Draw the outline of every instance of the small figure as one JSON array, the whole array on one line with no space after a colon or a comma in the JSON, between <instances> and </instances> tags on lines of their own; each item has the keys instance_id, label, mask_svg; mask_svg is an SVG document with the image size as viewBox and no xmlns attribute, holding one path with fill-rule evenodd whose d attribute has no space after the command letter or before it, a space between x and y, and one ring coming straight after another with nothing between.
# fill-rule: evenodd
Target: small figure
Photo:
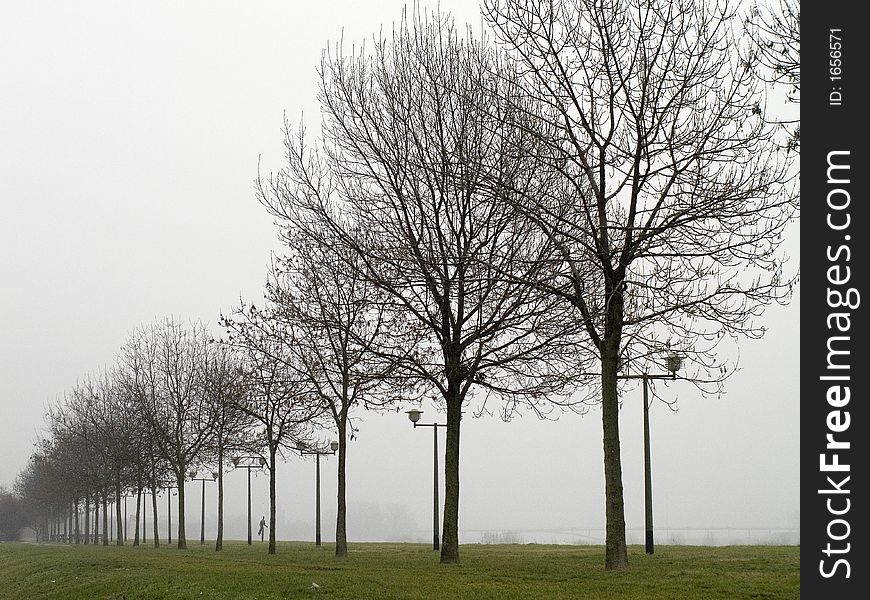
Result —
<instances>
[{"instance_id":1,"label":"small figure","mask_svg":"<svg viewBox=\"0 0 870 600\"><path fill-rule=\"evenodd\" d=\"M264 541L264 530L269 527L266 524L265 518L266 517L262 516L259 526L258 534L261 538L261 542Z\"/></svg>"}]
</instances>

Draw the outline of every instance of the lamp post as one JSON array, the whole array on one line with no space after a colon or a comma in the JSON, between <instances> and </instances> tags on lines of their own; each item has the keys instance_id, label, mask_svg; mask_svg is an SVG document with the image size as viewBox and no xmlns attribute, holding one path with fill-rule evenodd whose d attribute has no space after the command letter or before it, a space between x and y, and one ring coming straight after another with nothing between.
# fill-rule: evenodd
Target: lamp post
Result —
<instances>
[{"instance_id":1,"label":"lamp post","mask_svg":"<svg viewBox=\"0 0 870 600\"><path fill-rule=\"evenodd\" d=\"M197 473L194 471L190 471L190 477L191 481L202 481L201 510L201 530L200 541L203 545L205 541L205 485L207 481L214 481L218 477L216 472L212 472L212 480L206 477L196 478Z\"/></svg>"},{"instance_id":2,"label":"lamp post","mask_svg":"<svg viewBox=\"0 0 870 600\"><path fill-rule=\"evenodd\" d=\"M248 518L247 541L248 545L252 545L251 505L251 469L261 469L266 463L266 458L255 456L236 456L231 459L234 468L243 468L247 469L247 510Z\"/></svg>"},{"instance_id":3,"label":"lamp post","mask_svg":"<svg viewBox=\"0 0 870 600\"><path fill-rule=\"evenodd\" d=\"M434 453L434 490L433 513L433 550L440 550L439 529L439 482L438 459L438 427L446 427L446 424L432 423L419 423L420 416L424 412L415 408L406 412L410 421L413 423L414 428L421 427L433 427Z\"/></svg>"},{"instance_id":4,"label":"lamp post","mask_svg":"<svg viewBox=\"0 0 870 600\"><path fill-rule=\"evenodd\" d=\"M299 441L295 444L300 455L314 455L316 458L316 523L315 546L321 546L321 517L320 466L320 459L321 455L335 454L339 446L337 441L330 442L330 450L322 450L314 448L309 448L303 441Z\"/></svg>"},{"instance_id":5,"label":"lamp post","mask_svg":"<svg viewBox=\"0 0 870 600\"><path fill-rule=\"evenodd\" d=\"M645 373L638 375L626 375L618 376L619 379L643 379L643 427L644 461L644 495L645 517L645 553L654 554L653 520L652 499L651 470L650 443L648 383L650 379L676 379L676 372L680 369L682 362L681 358L675 354L669 354L666 359L666 368L669 374L651 374Z\"/></svg>"},{"instance_id":6,"label":"lamp post","mask_svg":"<svg viewBox=\"0 0 870 600\"><path fill-rule=\"evenodd\" d=\"M127 534L129 517L127 503L127 498L134 498L137 496L134 494L126 494L123 496L124 502L124 515L123 530L122 539L126 542L128 538Z\"/></svg>"},{"instance_id":7,"label":"lamp post","mask_svg":"<svg viewBox=\"0 0 870 600\"><path fill-rule=\"evenodd\" d=\"M177 486L168 485L163 489L166 489L167 495L167 544L172 544L172 522L171 518L172 498L172 490L177 488Z\"/></svg>"},{"instance_id":8,"label":"lamp post","mask_svg":"<svg viewBox=\"0 0 870 600\"><path fill-rule=\"evenodd\" d=\"M127 540L127 522L128 518L127 503L127 496L125 493L124 498L124 518L122 539L125 543Z\"/></svg>"}]
</instances>

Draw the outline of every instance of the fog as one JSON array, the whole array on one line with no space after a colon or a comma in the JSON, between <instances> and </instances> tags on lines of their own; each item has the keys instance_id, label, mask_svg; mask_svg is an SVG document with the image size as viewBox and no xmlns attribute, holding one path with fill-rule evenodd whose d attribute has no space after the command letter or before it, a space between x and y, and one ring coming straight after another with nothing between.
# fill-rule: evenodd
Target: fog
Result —
<instances>
[{"instance_id":1,"label":"fog","mask_svg":"<svg viewBox=\"0 0 870 600\"><path fill-rule=\"evenodd\" d=\"M0 485L11 486L40 434L45 410L82 376L112 364L116 353L134 327L170 315L212 324L242 298L259 300L272 251L280 251L273 223L254 197L253 179L282 166L283 119L317 125L316 68L329 41L357 44L400 17L402 2L239 3L225 2L47 2L6 4L0 26L0 78L3 88L0 116L0 382ZM727 382L723 396L703 398L689 382L656 382L662 398L677 399L676 412L659 401L651 409L654 518L658 543L799 542L799 290L789 307L769 309L765 339L740 342L740 369ZM495 416L464 417L461 454L460 540L465 543L493 541L577 543L603 543L604 487L600 410L592 406L585 415L570 413L543 422L530 413L505 424ZM403 412L358 412L358 434L348 448L348 536L350 540L432 540L432 429L414 429ZM278 539L314 539L315 464L312 458L289 454L278 470ZM628 543L641 543L643 523L642 395L639 383L625 389L621 428ZM246 472L227 472L226 538L245 538ZM335 458L322 458L323 540L334 539ZM268 510L268 476L252 476L253 527ZM200 483L187 487L188 540L199 536ZM474 24L480 21L473 3L441 0L440 8ZM207 537L214 535L215 484L207 483ZM786 243L797 265L800 232L794 227ZM423 421L445 420L435 407L424 406ZM161 535L165 535L166 498L160 498Z\"/></svg>"}]
</instances>

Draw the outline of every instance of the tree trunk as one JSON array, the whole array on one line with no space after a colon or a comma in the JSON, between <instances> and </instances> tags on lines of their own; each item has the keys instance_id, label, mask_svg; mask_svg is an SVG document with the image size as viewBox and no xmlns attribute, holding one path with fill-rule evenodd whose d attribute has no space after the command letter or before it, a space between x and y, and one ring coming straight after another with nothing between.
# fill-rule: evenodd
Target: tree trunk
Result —
<instances>
[{"instance_id":1,"label":"tree trunk","mask_svg":"<svg viewBox=\"0 0 870 600\"><path fill-rule=\"evenodd\" d=\"M441 564L459 562L458 524L459 504L459 467L460 445L460 425L462 401L459 397L459 382L450 382L448 387L447 410L446 443L444 462L445 486L445 492L443 516L443 528L440 560Z\"/></svg>"},{"instance_id":2,"label":"tree trunk","mask_svg":"<svg viewBox=\"0 0 870 600\"><path fill-rule=\"evenodd\" d=\"M90 542L90 497L85 495L84 518L84 530L83 543L87 546Z\"/></svg>"},{"instance_id":3,"label":"tree trunk","mask_svg":"<svg viewBox=\"0 0 870 600\"><path fill-rule=\"evenodd\" d=\"M221 444L219 444L218 455L218 466L217 471L218 475L217 480L218 491L217 522L217 530L215 547L215 551L222 551L223 533L223 450Z\"/></svg>"},{"instance_id":4,"label":"tree trunk","mask_svg":"<svg viewBox=\"0 0 870 600\"><path fill-rule=\"evenodd\" d=\"M276 537L275 530L276 508L276 475L275 471L276 463L276 448L270 445L270 484L270 496L269 545L268 554L276 554Z\"/></svg>"},{"instance_id":5,"label":"tree trunk","mask_svg":"<svg viewBox=\"0 0 870 600\"><path fill-rule=\"evenodd\" d=\"M77 545L81 543L80 519L79 508L79 501L80 500L76 499L73 504L74 516L74 532L75 544Z\"/></svg>"},{"instance_id":6,"label":"tree trunk","mask_svg":"<svg viewBox=\"0 0 870 600\"><path fill-rule=\"evenodd\" d=\"M102 533L103 539L102 546L109 546L109 530L108 507L108 495L104 492L102 500L103 518L103 524Z\"/></svg>"},{"instance_id":7,"label":"tree trunk","mask_svg":"<svg viewBox=\"0 0 870 600\"><path fill-rule=\"evenodd\" d=\"M99 511L100 509L99 496L96 495L94 505L94 521L93 538L93 542L95 545L99 543L100 527L100 516Z\"/></svg>"},{"instance_id":8,"label":"tree trunk","mask_svg":"<svg viewBox=\"0 0 870 600\"><path fill-rule=\"evenodd\" d=\"M116 545L120 546L124 545L123 526L122 505L122 494L120 482L116 482L116 500L115 504L116 518Z\"/></svg>"},{"instance_id":9,"label":"tree trunk","mask_svg":"<svg viewBox=\"0 0 870 600\"><path fill-rule=\"evenodd\" d=\"M157 548L159 547L158 510L157 505L157 491L156 482L152 482L151 490L152 506L153 533L154 547Z\"/></svg>"},{"instance_id":10,"label":"tree trunk","mask_svg":"<svg viewBox=\"0 0 870 600\"><path fill-rule=\"evenodd\" d=\"M134 533L134 537L133 546L139 546L140 540L140 512L141 506L142 488L137 485L136 496L135 523Z\"/></svg>"},{"instance_id":11,"label":"tree trunk","mask_svg":"<svg viewBox=\"0 0 870 600\"><path fill-rule=\"evenodd\" d=\"M184 498L185 472L183 468L176 473L178 496L178 524L177 547L179 549L187 549L186 543Z\"/></svg>"},{"instance_id":12,"label":"tree trunk","mask_svg":"<svg viewBox=\"0 0 870 600\"><path fill-rule=\"evenodd\" d=\"M619 403L617 385L617 371L620 337L617 333L606 336L604 343L605 347L602 353L602 412L605 490L606 539L605 570L626 570L629 566L627 554L619 427Z\"/></svg>"},{"instance_id":13,"label":"tree trunk","mask_svg":"<svg viewBox=\"0 0 870 600\"><path fill-rule=\"evenodd\" d=\"M142 523L141 536L140 541L143 545L147 543L147 489L144 482L140 492L141 494L141 501Z\"/></svg>"},{"instance_id":14,"label":"tree trunk","mask_svg":"<svg viewBox=\"0 0 870 600\"><path fill-rule=\"evenodd\" d=\"M338 428L338 441L337 494L336 539L335 553L336 557L346 557L348 553L347 546L346 519L346 419L343 418Z\"/></svg>"}]
</instances>

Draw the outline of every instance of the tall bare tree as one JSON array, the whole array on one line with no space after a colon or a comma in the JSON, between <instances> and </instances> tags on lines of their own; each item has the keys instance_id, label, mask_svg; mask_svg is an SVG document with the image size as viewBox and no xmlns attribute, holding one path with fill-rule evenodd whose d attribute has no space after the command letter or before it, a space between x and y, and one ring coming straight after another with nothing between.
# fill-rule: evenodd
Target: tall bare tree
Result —
<instances>
[{"instance_id":1,"label":"tall bare tree","mask_svg":"<svg viewBox=\"0 0 870 600\"><path fill-rule=\"evenodd\" d=\"M84 542L89 543L93 531L95 544L100 524L99 514L100 502L103 509L102 530L103 544L108 545L108 500L113 494L117 504L124 490L129 489L135 470L130 465L136 461L136 446L129 441L136 436L129 418L130 407L122 405L112 374L104 371L98 375L86 375L64 395L62 402L52 406L46 414L48 437L40 442L37 450L21 481L27 496L48 511L52 538L81 539L80 507L84 508ZM97 511L91 528L91 505ZM117 520L120 528L122 516L118 511ZM119 536L118 543L123 545L123 537Z\"/></svg>"},{"instance_id":2,"label":"tall bare tree","mask_svg":"<svg viewBox=\"0 0 870 600\"><path fill-rule=\"evenodd\" d=\"M267 296L274 308L271 316L286 324L285 330L299 332L293 338L283 338L289 352L297 358L289 364L300 368L300 376L309 383L314 393L323 403L336 429L338 445L336 535L335 555L339 557L347 556L346 462L348 437L353 431L352 410L360 404L376 404L390 388L386 387L391 363L380 358L372 350L384 328L382 305L378 301L379 289L360 275L360 268L348 268L344 261L356 258L338 256L334 245L326 245L285 231L283 237L288 246L288 257L273 264L273 276L267 287Z\"/></svg>"},{"instance_id":3,"label":"tall bare tree","mask_svg":"<svg viewBox=\"0 0 870 600\"><path fill-rule=\"evenodd\" d=\"M254 306L243 304L230 316L221 319L228 332L227 345L238 350L244 362L247 387L244 393L238 396L238 409L248 416L253 424L253 434L247 443L252 452L260 452L269 474L270 513L268 554L276 554L276 476L278 461L286 450L294 450L297 442L309 439L313 421L322 415L324 406L313 393L309 382L300 375L300 367L289 365L298 358L287 352L287 346L283 340L294 338L293 333L284 330L281 322Z\"/></svg>"},{"instance_id":4,"label":"tall bare tree","mask_svg":"<svg viewBox=\"0 0 870 600\"><path fill-rule=\"evenodd\" d=\"M123 494L134 485L136 470L134 466L139 460L141 432L147 426L136 417L134 404L119 384L117 371L111 370L87 377L74 394L74 400L65 410L70 413L78 415L99 440L101 450L107 458L105 465L107 478L103 490L103 507L104 511L103 544L108 546L108 499L112 498L115 510L116 545L124 545L122 505Z\"/></svg>"},{"instance_id":5,"label":"tall bare tree","mask_svg":"<svg viewBox=\"0 0 870 600\"><path fill-rule=\"evenodd\" d=\"M153 436L155 448L160 458L164 459L174 475L178 492L178 521L177 548L186 550L185 515L184 503L185 481L190 467L197 466L213 433L214 415L210 410L205 374L209 336L201 323L193 323L188 327L174 319L167 319L134 332L122 350L122 387L136 403L139 413L144 416Z\"/></svg>"},{"instance_id":6,"label":"tall bare tree","mask_svg":"<svg viewBox=\"0 0 870 600\"><path fill-rule=\"evenodd\" d=\"M135 422L130 416L129 406L123 406L111 373L105 372L98 375L88 375L78 382L64 397L64 401L52 409L47 416L52 437L55 460L65 463L65 477L79 486L79 494L86 498L98 495L102 496L104 507L108 495L113 491L117 502L134 477L138 449ZM117 517L119 525L121 519L119 511ZM104 545L109 543L104 535ZM119 537L118 542L123 544L123 539Z\"/></svg>"},{"instance_id":7,"label":"tall bare tree","mask_svg":"<svg viewBox=\"0 0 870 600\"><path fill-rule=\"evenodd\" d=\"M69 463L64 455L65 451L63 439L56 439L52 437L38 441L34 452L31 456L27 466L19 475L16 481L15 490L33 511L30 516L35 517L37 512L53 521L49 527L53 532L52 541L69 541L68 512L70 501L74 494L74 483L69 475Z\"/></svg>"},{"instance_id":8,"label":"tall bare tree","mask_svg":"<svg viewBox=\"0 0 870 600\"><path fill-rule=\"evenodd\" d=\"M209 347L206 375L207 394L214 428L210 449L216 465L216 480L218 489L217 526L215 550L219 551L223 549L224 524L223 520L224 506L223 470L227 452L243 447L252 425L252 418L238 407L247 403L243 395L249 392L245 379L244 364L237 352L223 344L212 343Z\"/></svg>"},{"instance_id":9,"label":"tall bare tree","mask_svg":"<svg viewBox=\"0 0 870 600\"><path fill-rule=\"evenodd\" d=\"M14 487L15 493L27 509L14 515L8 513L0 517L0 521L6 521L7 535L17 533L18 529L28 524L27 521L35 522L43 521L43 535L38 538L50 541L60 541L62 537L62 521L65 483L61 475L48 443L43 440L31 455L27 465L17 476ZM0 539L4 539L3 535L4 524L0 522Z\"/></svg>"},{"instance_id":10,"label":"tall bare tree","mask_svg":"<svg viewBox=\"0 0 870 600\"><path fill-rule=\"evenodd\" d=\"M558 182L539 187L534 194L520 193L524 212L552 242L561 265L557 278L531 282L572 306L585 331L587 346L600 363L599 396L602 408L606 511L606 570L627 569L620 441L618 422L620 365L647 373L667 349L680 354L689 365L688 377L713 383L703 389L716 390L724 373L716 359L724 340L744 336L754 338L764 334L758 318L767 304L788 300L795 278L784 273L779 247L785 227L797 214L798 204L789 187L789 160L776 145L774 129L762 117L764 97L746 51L742 53L734 12L723 3L684 0L484 0L484 15L523 73L525 92L518 97L535 100L536 125L528 128L539 141L517 152L533 152L540 162L540 171L558 174Z\"/></svg>"},{"instance_id":11,"label":"tall bare tree","mask_svg":"<svg viewBox=\"0 0 870 600\"><path fill-rule=\"evenodd\" d=\"M321 65L320 101L325 118L319 148L308 149L304 135L287 134L288 166L274 177L260 182L260 200L288 227L316 243L337 246L346 267L381 290L386 334L377 340L376 353L393 363L408 385L436 397L446 408L445 491L441 562L458 561L460 421L463 412L476 393L482 405L490 395L533 402L563 388L566 358L575 363L576 355L563 336L569 319L561 319L559 303L501 275L508 272L517 280L537 277L534 272L551 267L542 260L549 242L499 196L513 190L490 193L483 186L495 170L519 187L533 175L504 152L517 144L506 115L480 110L481 105L509 109L503 98L513 92L510 81L502 77L500 56L484 41L458 33L449 17L406 14L389 37L383 36L347 57L339 46Z\"/></svg>"}]
</instances>

